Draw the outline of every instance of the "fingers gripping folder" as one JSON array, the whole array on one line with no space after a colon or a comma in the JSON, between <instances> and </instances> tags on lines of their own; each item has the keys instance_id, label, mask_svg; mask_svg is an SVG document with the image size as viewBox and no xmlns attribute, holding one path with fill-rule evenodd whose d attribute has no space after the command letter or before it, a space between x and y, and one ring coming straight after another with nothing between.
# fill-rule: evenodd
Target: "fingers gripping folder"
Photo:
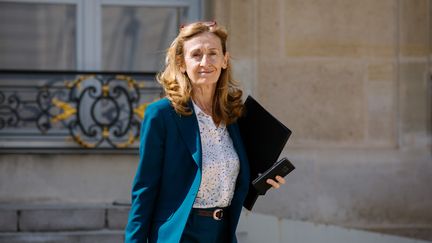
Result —
<instances>
[{"instance_id":1,"label":"fingers gripping folder","mask_svg":"<svg viewBox=\"0 0 432 243\"><path fill-rule=\"evenodd\" d=\"M286 158L277 161L286 143L292 132L283 124L274 117L266 110L254 99L249 95L245 102L245 113L238 121L240 132L247 154L250 166L250 173L251 183L244 205L248 210L252 209L259 195L264 195L271 186L265 181L270 178L274 179L276 175L285 176L295 169L294 165Z\"/></svg>"}]
</instances>

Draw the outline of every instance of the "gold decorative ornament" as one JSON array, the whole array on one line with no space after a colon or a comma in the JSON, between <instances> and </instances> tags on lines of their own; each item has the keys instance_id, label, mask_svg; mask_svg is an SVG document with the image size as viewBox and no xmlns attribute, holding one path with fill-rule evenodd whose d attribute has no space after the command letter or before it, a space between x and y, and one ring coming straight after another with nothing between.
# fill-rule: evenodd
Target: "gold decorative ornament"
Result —
<instances>
[{"instance_id":1,"label":"gold decorative ornament","mask_svg":"<svg viewBox=\"0 0 432 243\"><path fill-rule=\"evenodd\" d=\"M54 105L61 110L60 114L57 115L51 118L51 120L54 124L55 123L59 121L65 120L72 116L72 115L76 114L76 109L70 104L59 100L55 98L53 98L52 101L53 105Z\"/></svg>"},{"instance_id":2,"label":"gold decorative ornament","mask_svg":"<svg viewBox=\"0 0 432 243\"><path fill-rule=\"evenodd\" d=\"M119 148L125 148L134 143L136 139L132 132L129 133L128 141L127 141L123 143L116 144L116 147Z\"/></svg>"},{"instance_id":3,"label":"gold decorative ornament","mask_svg":"<svg viewBox=\"0 0 432 243\"><path fill-rule=\"evenodd\" d=\"M135 114L137 114L140 119L142 120L144 118L144 114L146 109L149 104L150 103L143 103L141 104L136 108L133 110Z\"/></svg>"}]
</instances>

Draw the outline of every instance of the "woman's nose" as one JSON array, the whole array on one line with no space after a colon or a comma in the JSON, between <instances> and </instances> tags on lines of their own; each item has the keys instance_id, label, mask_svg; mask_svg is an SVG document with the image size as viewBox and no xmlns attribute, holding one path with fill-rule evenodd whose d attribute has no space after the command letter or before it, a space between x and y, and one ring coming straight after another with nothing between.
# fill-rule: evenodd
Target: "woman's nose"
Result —
<instances>
[{"instance_id":1,"label":"woman's nose","mask_svg":"<svg viewBox=\"0 0 432 243\"><path fill-rule=\"evenodd\" d=\"M209 61L209 56L207 55L203 55L200 63L201 66L205 66L209 64L210 60Z\"/></svg>"}]
</instances>

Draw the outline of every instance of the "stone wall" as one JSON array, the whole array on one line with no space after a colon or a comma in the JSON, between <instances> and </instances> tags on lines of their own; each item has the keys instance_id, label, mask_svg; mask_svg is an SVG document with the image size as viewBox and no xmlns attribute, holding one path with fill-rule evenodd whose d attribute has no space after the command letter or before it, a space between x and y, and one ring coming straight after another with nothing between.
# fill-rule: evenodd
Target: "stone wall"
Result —
<instances>
[{"instance_id":1,"label":"stone wall","mask_svg":"<svg viewBox=\"0 0 432 243\"><path fill-rule=\"evenodd\" d=\"M294 132L283 154L292 160L297 169L287 177L288 183L282 190L270 192L257 203L256 211L296 219L410 235L432 234L432 188L429 181L432 176L431 135L431 84L430 80L431 22L431 2L427 0L366 0L362 1L346 0L273 0L267 1L253 0L215 1L215 19L230 30L230 48L235 70L235 77L243 82L246 92L257 98Z\"/></svg>"},{"instance_id":2,"label":"stone wall","mask_svg":"<svg viewBox=\"0 0 432 243\"><path fill-rule=\"evenodd\" d=\"M0 155L0 206L3 204L24 204L85 203L125 203L130 201L131 184L136 168L138 160L138 155L104 154L95 155L83 154L48 154L44 155L30 154L13 154L9 155Z\"/></svg>"}]
</instances>

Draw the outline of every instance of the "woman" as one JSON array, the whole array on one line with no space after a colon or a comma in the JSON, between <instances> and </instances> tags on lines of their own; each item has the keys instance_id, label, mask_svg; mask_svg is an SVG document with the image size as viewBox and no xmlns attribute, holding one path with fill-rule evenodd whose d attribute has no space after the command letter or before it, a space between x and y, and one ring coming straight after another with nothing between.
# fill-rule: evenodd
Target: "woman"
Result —
<instances>
[{"instance_id":1,"label":"woman","mask_svg":"<svg viewBox=\"0 0 432 243\"><path fill-rule=\"evenodd\" d=\"M165 70L158 77L158 81L163 85L166 97L148 106L141 128L140 160L132 190L132 205L126 230L126 242L236 242L235 232L249 184L249 166L236 121L243 109L241 97L242 93L231 76L229 55L226 49L227 31L213 22L197 22L181 28L180 32L169 48L167 53ZM285 182L282 177L277 177L277 181L267 180L276 189Z\"/></svg>"}]
</instances>

